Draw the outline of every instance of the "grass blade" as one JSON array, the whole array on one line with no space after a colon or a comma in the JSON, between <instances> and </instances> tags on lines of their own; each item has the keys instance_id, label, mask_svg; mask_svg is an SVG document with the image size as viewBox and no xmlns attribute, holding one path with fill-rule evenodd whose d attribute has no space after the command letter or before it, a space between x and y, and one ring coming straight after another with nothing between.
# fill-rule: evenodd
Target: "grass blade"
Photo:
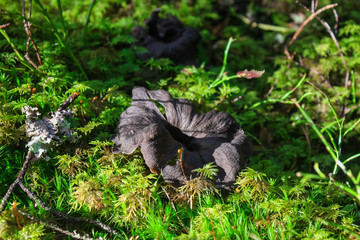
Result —
<instances>
[{"instance_id":1,"label":"grass blade","mask_svg":"<svg viewBox=\"0 0 360 240\"><path fill-rule=\"evenodd\" d=\"M296 100L297 99L291 99L291 100L299 110L302 114L306 120L310 125L325 146L327 150L331 156L335 161L336 162L338 162L337 156L329 143L323 135L318 128L314 123L307 113L299 104Z\"/></svg>"},{"instance_id":2,"label":"grass blade","mask_svg":"<svg viewBox=\"0 0 360 240\"><path fill-rule=\"evenodd\" d=\"M73 51L70 47L70 44L67 44L66 38L64 42L57 28L51 19L47 12L47 11L39 0L35 0L35 2L39 5L41 12L45 18L48 23L49 23L51 27L54 32L55 37L58 39L59 43L62 47L72 59L77 67L78 67L85 79L88 80L88 78L83 68L82 67L80 62L76 57ZM61 3L58 0L58 4L60 3L60 7L61 7Z\"/></svg>"}]
</instances>

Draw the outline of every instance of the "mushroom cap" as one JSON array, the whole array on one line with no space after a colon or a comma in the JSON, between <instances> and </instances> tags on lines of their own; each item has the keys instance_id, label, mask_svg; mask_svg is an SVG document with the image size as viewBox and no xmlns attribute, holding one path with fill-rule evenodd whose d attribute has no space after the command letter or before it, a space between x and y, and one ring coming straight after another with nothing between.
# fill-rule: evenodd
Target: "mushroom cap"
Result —
<instances>
[{"instance_id":1,"label":"mushroom cap","mask_svg":"<svg viewBox=\"0 0 360 240\"><path fill-rule=\"evenodd\" d=\"M230 114L214 110L203 114L196 112L192 103L184 99L174 99L166 90L157 90L151 91L141 87L137 87L133 89L133 101L130 107L124 111L121 115L117 131L113 138L114 145L113 149L114 153L121 152L129 155L139 147L143 155L145 162L153 173L161 173L166 181L175 185L181 185L187 179L198 176L192 170L202 167L206 164L212 162L216 164L218 171L215 181L220 184L230 184L234 182L237 174L241 169L245 168L252 151L250 142L236 121ZM161 104L165 110L165 117L159 110L155 103ZM182 149L181 162L178 149ZM175 159L175 164L170 163Z\"/></svg>"}]
</instances>

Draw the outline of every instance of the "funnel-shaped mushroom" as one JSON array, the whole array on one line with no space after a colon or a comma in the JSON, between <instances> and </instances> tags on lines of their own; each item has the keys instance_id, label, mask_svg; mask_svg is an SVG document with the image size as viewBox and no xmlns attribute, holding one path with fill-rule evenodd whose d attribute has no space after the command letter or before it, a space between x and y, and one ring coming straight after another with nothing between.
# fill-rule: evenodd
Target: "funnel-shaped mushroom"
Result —
<instances>
[{"instance_id":1,"label":"funnel-shaped mushroom","mask_svg":"<svg viewBox=\"0 0 360 240\"><path fill-rule=\"evenodd\" d=\"M160 10L157 8L145 22L147 28L145 29L139 26L134 27L132 30L132 35L136 40L135 45L145 47L149 52L139 56L142 61L152 57L155 58L169 58L177 64L190 65L197 65L197 45L201 38L199 33L194 27L184 27L182 23L173 15L168 15L166 19L158 17Z\"/></svg>"},{"instance_id":2,"label":"funnel-shaped mushroom","mask_svg":"<svg viewBox=\"0 0 360 240\"><path fill-rule=\"evenodd\" d=\"M214 110L203 114L197 113L190 101L183 99L174 99L166 90L158 90L152 91L139 87L133 89L133 100L131 106L122 113L120 119L116 134L113 138L114 145L113 152L130 154L139 147L147 165L153 173L162 174L166 181L176 186L183 184L186 176L188 180L197 175L192 170L203 167L207 163L214 162L219 170L215 180L217 185L231 185L235 180L237 173L245 167L251 154L251 146L248 138L233 117L226 113ZM154 102L161 104L165 110L165 117L160 111ZM178 149L182 149L182 162L180 162L178 155Z\"/></svg>"}]
</instances>

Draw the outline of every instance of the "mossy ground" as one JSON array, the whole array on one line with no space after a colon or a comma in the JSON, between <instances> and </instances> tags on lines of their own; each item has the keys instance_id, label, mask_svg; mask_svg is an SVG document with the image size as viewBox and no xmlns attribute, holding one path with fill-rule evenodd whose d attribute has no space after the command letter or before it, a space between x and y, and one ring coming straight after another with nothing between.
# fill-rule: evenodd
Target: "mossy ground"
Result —
<instances>
[{"instance_id":1,"label":"mossy ground","mask_svg":"<svg viewBox=\"0 0 360 240\"><path fill-rule=\"evenodd\" d=\"M4 195L20 171L28 150L25 146L29 139L25 135L25 117L20 110L25 106L37 106L44 116L57 110L60 104L77 91L79 96L69 108L74 111L71 125L79 140L76 144L67 143L48 153L49 160L40 160L31 165L25 177L25 185L50 206L72 216L99 220L119 232L119 236L112 235L100 228L85 222L71 223L39 207L20 188L16 188L0 217L0 239L65 239L64 235L49 226L54 225L89 238L128 239L360 239L359 135L360 63L358 58L360 49L360 3L356 1L339 2L339 6L324 11L317 16L329 24L338 44L319 20L315 18L306 25L288 50L291 57L287 59L284 49L298 28L312 14L301 5L289 0L265 1L235 1L229 5L222 1L134 1L112 0L101 1L37 0L32 1L31 28L32 37L39 51L42 65L38 59L32 42L27 49L27 35L24 29L21 1L0 1L1 10L0 66L0 197ZM222 192L215 190L201 178L180 189L173 189L160 177L150 173L138 151L129 156L112 154L110 140L115 131L120 115L131 103L131 89L135 86L143 86L150 89L166 89L176 98L185 98L193 101L200 112L216 109L230 113L252 139L254 153L249 168L240 173L234 192ZM133 26L142 25L156 7L160 7L164 15L168 13L175 15L186 25L197 28L203 37L199 45L199 59L201 66L177 66L167 59L141 61L135 56L144 50L132 46L131 30ZM265 70L264 76L255 79L232 78L237 72L245 69ZM326 0L319 0L317 10L332 3ZM224 53L230 37L235 39L228 52ZM224 81L217 85L221 71L227 73ZM24 1L27 15L30 1ZM310 10L312 4L303 2ZM42 221L36 223L30 216ZM27 61L26 54L34 64ZM209 187L199 189L200 185Z\"/></svg>"}]
</instances>

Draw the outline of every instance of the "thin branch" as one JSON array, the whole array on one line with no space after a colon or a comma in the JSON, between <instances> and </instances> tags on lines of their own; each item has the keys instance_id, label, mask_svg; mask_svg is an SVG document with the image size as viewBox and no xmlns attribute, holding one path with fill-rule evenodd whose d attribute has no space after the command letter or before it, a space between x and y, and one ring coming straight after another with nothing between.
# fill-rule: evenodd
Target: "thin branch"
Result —
<instances>
[{"instance_id":1,"label":"thin branch","mask_svg":"<svg viewBox=\"0 0 360 240\"><path fill-rule=\"evenodd\" d=\"M177 219L178 219L180 224L183 228L186 233L188 233L188 232L185 226L179 217L176 209L175 205L171 199L169 195L165 189L165 188L162 187L162 188L170 202L171 205L175 212Z\"/></svg>"},{"instance_id":2,"label":"thin branch","mask_svg":"<svg viewBox=\"0 0 360 240\"><path fill-rule=\"evenodd\" d=\"M45 225L45 226L61 233L67 236L69 236L75 239L89 240L93 240L93 238L90 238L87 233L86 236L82 236L78 233L74 232L70 232L61 228L58 226L54 224L49 223L38 219L27 213L18 209L16 210L31 220Z\"/></svg>"},{"instance_id":3,"label":"thin branch","mask_svg":"<svg viewBox=\"0 0 360 240\"><path fill-rule=\"evenodd\" d=\"M360 104L356 104L358 105L355 105L349 108L345 109L344 113L344 117L345 116L353 110L360 107Z\"/></svg>"},{"instance_id":4,"label":"thin branch","mask_svg":"<svg viewBox=\"0 0 360 240\"><path fill-rule=\"evenodd\" d=\"M313 0L311 2L311 12L314 13L317 8L317 3L315 7L315 1ZM317 2L318 4L318 1Z\"/></svg>"},{"instance_id":5,"label":"thin branch","mask_svg":"<svg viewBox=\"0 0 360 240\"><path fill-rule=\"evenodd\" d=\"M105 224L104 224L97 220L94 220L82 217L77 218L75 217L70 216L65 213L59 211L49 206L41 200L30 190L22 183L24 182L19 182L19 185L21 188L27 195L30 199L39 205L45 210L49 211L55 215L56 215L65 219L68 221L73 222L87 222L91 224L95 225L112 234L116 235L120 235L119 233L111 228Z\"/></svg>"},{"instance_id":6,"label":"thin branch","mask_svg":"<svg viewBox=\"0 0 360 240\"><path fill-rule=\"evenodd\" d=\"M312 154L311 141L310 139L308 126L306 123L305 127L302 127L303 132L305 136L308 146L309 152L309 167L308 171L311 172L312 167L311 163L310 159L311 161Z\"/></svg>"},{"instance_id":7,"label":"thin branch","mask_svg":"<svg viewBox=\"0 0 360 240\"><path fill-rule=\"evenodd\" d=\"M22 181L23 181L25 174L31 161L35 156L35 154L31 151L29 151L21 169L16 179L10 186L4 197L1 202L0 209L0 213L3 211L7 202L14 190L16 186L17 185Z\"/></svg>"},{"instance_id":8,"label":"thin branch","mask_svg":"<svg viewBox=\"0 0 360 240\"><path fill-rule=\"evenodd\" d=\"M273 84L264 98L264 100L268 98L271 93L276 85L278 81L278 77Z\"/></svg>"},{"instance_id":9,"label":"thin branch","mask_svg":"<svg viewBox=\"0 0 360 240\"><path fill-rule=\"evenodd\" d=\"M339 44L336 38L334 33L331 29L330 25L324 20L319 17L317 13L321 10L323 10L321 12L330 8L332 8L336 22L334 26L335 32L337 32L338 24L338 15L336 9L333 8L339 4L335 4L329 5L324 7L317 11L315 13L313 9L311 10L312 14L309 18L314 15L311 20L315 17L319 20L326 29L337 47L343 62L346 71L345 82L345 87L349 86L348 85L349 75L349 69ZM311 11L307 7L300 3L301 6L308 11ZM297 32L296 32L293 37L292 41L293 40ZM290 46L293 42L293 41L288 45ZM307 20L303 23L302 27L304 24ZM287 45L285 49L286 51L287 49Z\"/></svg>"},{"instance_id":10,"label":"thin branch","mask_svg":"<svg viewBox=\"0 0 360 240\"><path fill-rule=\"evenodd\" d=\"M302 31L307 24L311 21L318 15L323 12L327 10L335 7L339 5L336 2L335 4L331 4L324 7L311 14L303 23L295 33L292 38L288 46L290 46L294 43L298 36Z\"/></svg>"},{"instance_id":11,"label":"thin branch","mask_svg":"<svg viewBox=\"0 0 360 240\"><path fill-rule=\"evenodd\" d=\"M28 37L26 52L25 56L26 60L28 60L31 65L32 65L38 70L38 68L34 66L35 65L31 60L29 61L30 57L28 55L28 50L30 41L32 42L34 49L36 53L39 64L41 67L42 63L41 58L37 47L34 40L33 41L32 35L30 30L31 24L26 20L25 13L25 0L22 0L22 14L25 31ZM31 12L32 0L29 0L29 4L28 19L32 18L31 17Z\"/></svg>"},{"instance_id":12,"label":"thin branch","mask_svg":"<svg viewBox=\"0 0 360 240\"><path fill-rule=\"evenodd\" d=\"M64 101L60 106L57 111L61 111L66 109L72 102L76 100L76 98L80 95L76 92L73 94Z\"/></svg>"},{"instance_id":13,"label":"thin branch","mask_svg":"<svg viewBox=\"0 0 360 240\"><path fill-rule=\"evenodd\" d=\"M337 47L343 63L346 71L345 78L345 87L347 87L348 86L349 78L350 75L348 66L342 51L338 42L335 35L331 29L331 28L328 23L324 20L320 18L317 18L322 24L326 29L330 35L332 39Z\"/></svg>"},{"instance_id":14,"label":"thin branch","mask_svg":"<svg viewBox=\"0 0 360 240\"><path fill-rule=\"evenodd\" d=\"M10 25L10 23L5 23L7 24L0 25L0 29L2 29Z\"/></svg>"},{"instance_id":15,"label":"thin branch","mask_svg":"<svg viewBox=\"0 0 360 240\"><path fill-rule=\"evenodd\" d=\"M339 19L336 9L333 9L333 11L335 19L335 26L334 24L335 33L339 32L338 31L338 23Z\"/></svg>"},{"instance_id":16,"label":"thin branch","mask_svg":"<svg viewBox=\"0 0 360 240\"><path fill-rule=\"evenodd\" d=\"M38 67L32 60L29 56L27 52L24 56L24 57L36 70L40 72L40 69Z\"/></svg>"}]
</instances>

